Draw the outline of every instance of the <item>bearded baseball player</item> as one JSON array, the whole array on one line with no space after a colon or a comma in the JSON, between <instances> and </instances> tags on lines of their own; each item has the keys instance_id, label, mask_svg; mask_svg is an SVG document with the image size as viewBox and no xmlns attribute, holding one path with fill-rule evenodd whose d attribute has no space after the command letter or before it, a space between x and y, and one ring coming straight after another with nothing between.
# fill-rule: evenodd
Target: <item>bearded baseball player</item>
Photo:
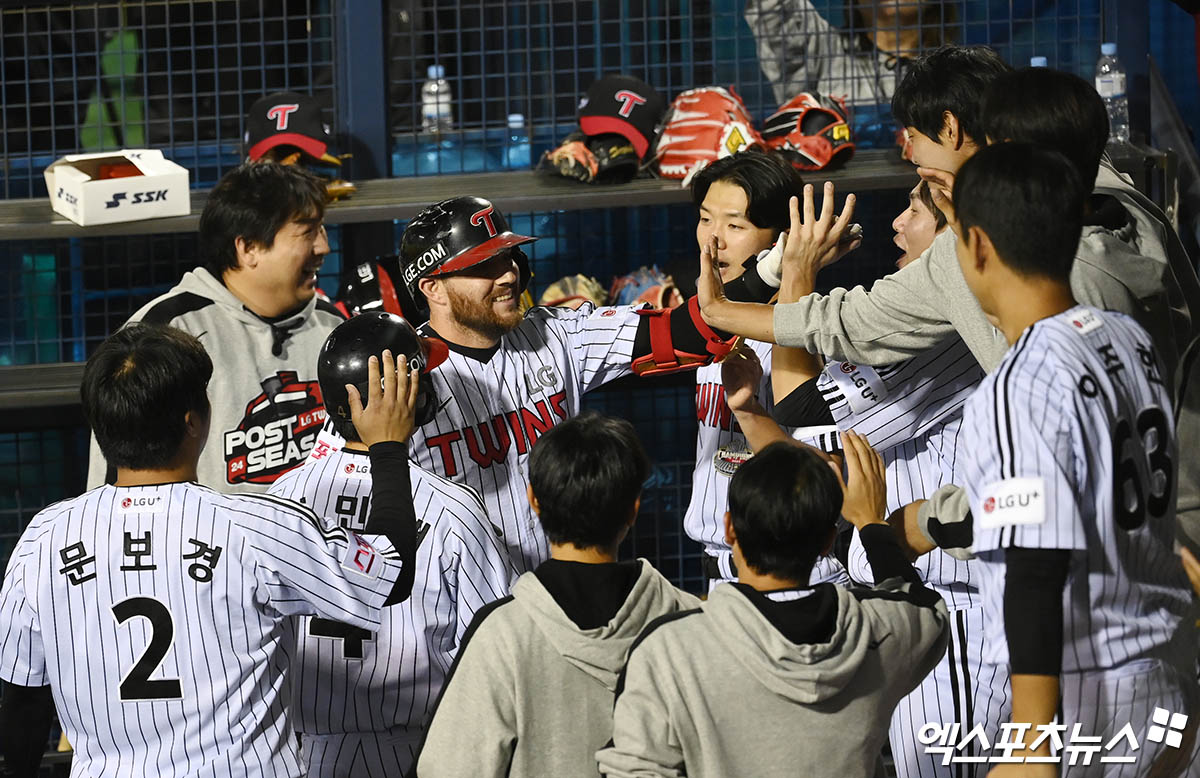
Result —
<instances>
[{"instance_id":1,"label":"bearded baseball player","mask_svg":"<svg viewBox=\"0 0 1200 778\"><path fill-rule=\"evenodd\" d=\"M457 197L426 208L407 226L401 248L404 283L415 302L428 311L429 320L419 330L448 344L449 356L427 378L441 400L435 417L416 431L410 445L411 456L421 467L474 488L483 498L491 519L503 522L503 541L518 573L530 570L549 557L546 538L525 497L526 462L532 445L545 430L579 412L581 395L610 381L632 374L650 376L699 367L729 352L733 339L702 324L695 300L675 309L650 309L638 305L597 307L587 302L578 309L536 307L523 315L517 301L530 279L528 259L520 247L536 239L511 232L502 213L491 203L478 197ZM743 299L768 299L773 291L754 273L748 272L730 284L730 293ZM337 445L328 425L321 435Z\"/></svg>"},{"instance_id":2,"label":"bearded baseball player","mask_svg":"<svg viewBox=\"0 0 1200 778\"><path fill-rule=\"evenodd\" d=\"M378 631L367 631L346 622L309 617L302 618L294 661L293 712L309 777L370 778L404 775L411 766L431 710L476 610L508 594L512 568L476 492L415 466L410 468L413 504L419 517L413 595L405 602L384 611ZM350 531L364 532L373 481L370 455L351 418L347 384L366 394L368 356L387 350L407 356L408 364L423 374L416 393L415 420L418 425L430 422L439 404L427 374L447 357L445 343L420 337L402 317L382 312L366 312L343 323L330 334L319 356L317 372L330 420L346 444L318 452L305 464L274 482L269 493L304 503L321 517Z\"/></svg>"},{"instance_id":3,"label":"bearded baseball player","mask_svg":"<svg viewBox=\"0 0 1200 778\"><path fill-rule=\"evenodd\" d=\"M403 359L399 375L386 352L383 356L383 386L375 356L366 411L359 402L352 411L379 478L370 513L371 528L385 537L377 543L323 520L303 505L265 495L227 495L197 484L197 466L211 420L206 388L214 366L197 338L173 328L133 323L109 337L87 361L82 384L83 409L106 459L117 468L116 481L46 508L33 519L13 551L0 592L0 677L6 682L0 734L7 773L34 775L49 732L50 698L74 751L72 775L154 775L301 776L303 772L290 731L288 661L296 615L313 614L348 622L355 630L378 631L382 607L404 600L411 585L416 533L403 442L412 429L412 394Z\"/></svg>"}]
</instances>

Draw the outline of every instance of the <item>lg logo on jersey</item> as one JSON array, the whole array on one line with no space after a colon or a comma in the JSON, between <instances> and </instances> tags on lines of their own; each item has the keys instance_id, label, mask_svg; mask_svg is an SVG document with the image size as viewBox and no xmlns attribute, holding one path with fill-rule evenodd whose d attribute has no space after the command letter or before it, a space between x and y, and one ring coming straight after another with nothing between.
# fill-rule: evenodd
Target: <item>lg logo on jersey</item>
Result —
<instances>
[{"instance_id":1,"label":"lg logo on jersey","mask_svg":"<svg viewBox=\"0 0 1200 778\"><path fill-rule=\"evenodd\" d=\"M344 467L344 473L351 477L362 478L370 475L371 470L369 464L361 464L347 463Z\"/></svg>"},{"instance_id":2,"label":"lg logo on jersey","mask_svg":"<svg viewBox=\"0 0 1200 778\"><path fill-rule=\"evenodd\" d=\"M119 508L121 512L133 513L155 511L165 506L165 501L162 495L134 497L127 496L122 499L119 504Z\"/></svg>"},{"instance_id":3,"label":"lg logo on jersey","mask_svg":"<svg viewBox=\"0 0 1200 778\"><path fill-rule=\"evenodd\" d=\"M980 525L985 528L1030 524L1042 524L1045 519L1045 483L1042 477L1018 477L991 483L981 491L985 496L981 503L982 511L979 516Z\"/></svg>"},{"instance_id":4,"label":"lg logo on jersey","mask_svg":"<svg viewBox=\"0 0 1200 778\"><path fill-rule=\"evenodd\" d=\"M133 193L132 199L128 199L128 193L124 192L120 192L114 193L111 199L105 203L105 208L109 209L118 207L122 201L128 200L130 205L153 202L165 201L168 189L154 191L138 192Z\"/></svg>"}]
</instances>

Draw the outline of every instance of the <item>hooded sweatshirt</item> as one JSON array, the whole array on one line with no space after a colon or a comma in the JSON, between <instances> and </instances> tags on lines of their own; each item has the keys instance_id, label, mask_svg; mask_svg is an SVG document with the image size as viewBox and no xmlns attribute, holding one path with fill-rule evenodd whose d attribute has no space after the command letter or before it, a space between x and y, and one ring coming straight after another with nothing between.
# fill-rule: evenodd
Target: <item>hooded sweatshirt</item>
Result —
<instances>
[{"instance_id":1,"label":"hooded sweatshirt","mask_svg":"<svg viewBox=\"0 0 1200 778\"><path fill-rule=\"evenodd\" d=\"M635 581L613 616L602 626L581 630L539 578L538 571L523 574L512 587L512 595L479 611L465 637L434 713L416 766L420 778L443 776L527 776L532 777L597 775L594 753L611 738L613 695L629 648L645 626L659 616L697 606L697 599L675 588L645 560L637 560L640 567ZM576 570L559 570L560 578L582 577L592 565L578 565ZM576 586L570 592L572 610L577 610L586 588ZM611 600L612 592L594 592L597 603Z\"/></svg>"},{"instance_id":2,"label":"hooded sweatshirt","mask_svg":"<svg viewBox=\"0 0 1200 778\"><path fill-rule=\"evenodd\" d=\"M209 435L198 465L199 483L221 491L265 491L277 476L303 463L323 424L325 413L316 373L317 355L328 335L343 319L332 305L314 296L301 310L270 322L252 312L215 277L201 267L185 274L179 284L135 313L129 320L174 326L199 338L214 363L208 391L212 412ZM90 448L88 489L113 479L93 436Z\"/></svg>"},{"instance_id":3,"label":"hooded sweatshirt","mask_svg":"<svg viewBox=\"0 0 1200 778\"><path fill-rule=\"evenodd\" d=\"M795 776L841 778L881 774L880 758L895 705L933 669L944 653L949 629L945 603L910 574L908 581L893 576L872 591L826 585L765 595L740 584L723 584L714 589L700 609L662 618L632 648L615 704L612 744L596 754L603 774L610 776L684 776L706 778ZM890 543L893 558L901 553L887 528L863 536L873 563L881 544Z\"/></svg>"}]
</instances>

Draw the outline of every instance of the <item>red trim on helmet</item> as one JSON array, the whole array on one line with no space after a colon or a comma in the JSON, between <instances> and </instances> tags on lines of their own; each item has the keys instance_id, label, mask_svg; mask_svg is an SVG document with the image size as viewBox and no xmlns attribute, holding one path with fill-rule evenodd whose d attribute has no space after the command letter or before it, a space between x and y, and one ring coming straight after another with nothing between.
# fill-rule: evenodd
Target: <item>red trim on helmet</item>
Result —
<instances>
[{"instance_id":1,"label":"red trim on helmet","mask_svg":"<svg viewBox=\"0 0 1200 778\"><path fill-rule=\"evenodd\" d=\"M586 116L580 118L580 127L586 135L593 136L608 133L614 133L619 134L629 140L640 158L644 157L649 146L649 141L632 123L616 117L606 116Z\"/></svg>"},{"instance_id":2,"label":"red trim on helmet","mask_svg":"<svg viewBox=\"0 0 1200 778\"><path fill-rule=\"evenodd\" d=\"M537 238L515 234L507 231L463 252L424 276L425 277L434 277L462 270L485 261L503 249L537 240Z\"/></svg>"},{"instance_id":3,"label":"red trim on helmet","mask_svg":"<svg viewBox=\"0 0 1200 778\"><path fill-rule=\"evenodd\" d=\"M442 340L435 338L420 336L421 343L425 352L426 363L423 373L427 374L441 364L448 358L449 352L448 345Z\"/></svg>"},{"instance_id":4,"label":"red trim on helmet","mask_svg":"<svg viewBox=\"0 0 1200 778\"><path fill-rule=\"evenodd\" d=\"M321 141L302 134L285 132L271 135L258 142L248 150L248 156L253 160L258 160L271 148L281 145L291 145L297 147L316 159L320 159L327 152L327 144Z\"/></svg>"}]
</instances>

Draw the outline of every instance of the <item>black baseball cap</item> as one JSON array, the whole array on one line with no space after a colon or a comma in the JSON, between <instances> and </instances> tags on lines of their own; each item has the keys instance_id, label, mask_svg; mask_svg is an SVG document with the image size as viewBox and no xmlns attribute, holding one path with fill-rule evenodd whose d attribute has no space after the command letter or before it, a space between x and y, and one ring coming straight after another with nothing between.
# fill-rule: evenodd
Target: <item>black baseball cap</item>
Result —
<instances>
[{"instance_id":1,"label":"black baseball cap","mask_svg":"<svg viewBox=\"0 0 1200 778\"><path fill-rule=\"evenodd\" d=\"M585 135L591 136L609 133L619 134L629 140L640 157L644 157L655 135L655 131L665 112L666 104L662 96L650 85L634 77L623 75L608 75L593 83L580 104L580 128Z\"/></svg>"},{"instance_id":2,"label":"black baseball cap","mask_svg":"<svg viewBox=\"0 0 1200 778\"><path fill-rule=\"evenodd\" d=\"M248 157L252 160L259 160L272 148L282 145L294 146L315 159L330 162L339 162L333 157L326 158L330 139L322 119L320 105L312 96L291 92L279 92L260 98L251 106L247 122Z\"/></svg>"}]
</instances>

